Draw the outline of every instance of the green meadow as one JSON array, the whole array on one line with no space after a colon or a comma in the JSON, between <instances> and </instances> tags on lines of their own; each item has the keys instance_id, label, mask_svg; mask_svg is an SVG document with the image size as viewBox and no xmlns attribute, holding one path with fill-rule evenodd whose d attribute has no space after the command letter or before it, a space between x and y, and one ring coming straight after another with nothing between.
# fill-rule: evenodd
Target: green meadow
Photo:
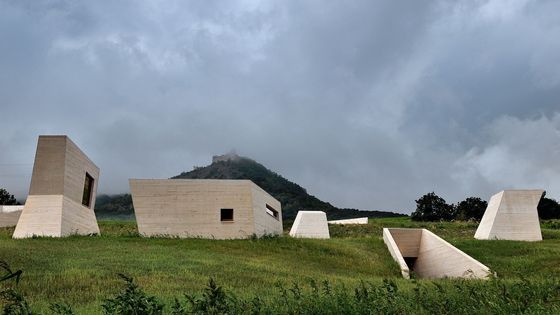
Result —
<instances>
[{"instance_id":1,"label":"green meadow","mask_svg":"<svg viewBox=\"0 0 560 315\"><path fill-rule=\"evenodd\" d=\"M361 297L360 290L365 284L385 301L392 301L384 296L392 292L393 285L400 292L392 297L401 304L398 308L376 309L381 313L430 313L448 310L455 314L477 310L480 292L488 292L490 304L478 313L505 313L517 310L521 313L560 313L560 231L558 221L542 222L544 240L540 242L496 241L480 241L472 238L478 224L465 222L423 223L413 222L408 218L388 218L384 219L371 219L367 226L330 226L331 240L293 239L287 236L242 240L222 240L159 238L143 238L138 235L134 221L99 220L101 236L75 236L64 238L11 239L13 228L0 228L0 259L8 263L13 270L24 270L18 286L11 281L0 282L0 290L11 286L24 295L34 311L49 315L49 305L56 302L67 303L78 314L102 314L101 303L121 292L124 283L117 275L121 273L133 278L146 294L155 296L164 306L164 313L170 313L175 298L182 299L185 295L202 294L211 278L230 295L239 301L252 301L256 298L265 305L271 305L267 312L318 313L340 312L335 308L345 304L345 295L348 299L347 313L364 313L355 306L363 302L350 302ZM384 245L381 232L383 227L423 227L429 229L492 269L498 276L493 280L404 280ZM338 293L336 306L327 306L334 300L325 295L313 295L320 283L322 293L329 286ZM329 309L313 309L312 299ZM286 303L297 303L297 308L287 309ZM522 301L528 293L535 294L533 299ZM464 291L468 288L471 295L471 305ZM423 300L432 302L422 306ZM376 299L368 297L369 304Z\"/></svg>"}]
</instances>

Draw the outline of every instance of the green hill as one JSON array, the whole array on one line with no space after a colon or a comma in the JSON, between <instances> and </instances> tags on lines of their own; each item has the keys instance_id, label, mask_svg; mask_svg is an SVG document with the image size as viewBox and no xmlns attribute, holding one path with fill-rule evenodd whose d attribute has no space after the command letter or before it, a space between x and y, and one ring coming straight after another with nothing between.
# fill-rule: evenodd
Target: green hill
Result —
<instances>
[{"instance_id":1,"label":"green hill","mask_svg":"<svg viewBox=\"0 0 560 315\"><path fill-rule=\"evenodd\" d=\"M251 159L231 153L220 156L215 156L211 165L204 167L197 167L193 170L189 172L185 172L171 178L178 179L249 179L280 201L282 205L283 219L290 220L294 219L298 211L303 209L314 210L321 210L326 212L329 219L336 219L362 217L389 217L404 216L404 215L391 212L379 211L360 211L356 209L344 209L338 208L307 193L305 189L297 184L268 169L261 164Z\"/></svg>"},{"instance_id":2,"label":"green hill","mask_svg":"<svg viewBox=\"0 0 560 315\"><path fill-rule=\"evenodd\" d=\"M401 214L383 211L360 211L356 209L343 209L321 200L307 193L305 189L297 184L268 169L261 164L251 159L230 153L225 155L214 157L212 164L204 167L196 167L191 171L181 173L171 179L249 179L280 201L282 206L283 219L289 221L294 219L298 211L304 209L325 211L329 219L340 219L344 218L369 217L374 218L406 216ZM132 212L132 207L129 203L131 199L129 195L121 195L111 196L103 195L98 198L95 209L98 214L124 214Z\"/></svg>"}]
</instances>

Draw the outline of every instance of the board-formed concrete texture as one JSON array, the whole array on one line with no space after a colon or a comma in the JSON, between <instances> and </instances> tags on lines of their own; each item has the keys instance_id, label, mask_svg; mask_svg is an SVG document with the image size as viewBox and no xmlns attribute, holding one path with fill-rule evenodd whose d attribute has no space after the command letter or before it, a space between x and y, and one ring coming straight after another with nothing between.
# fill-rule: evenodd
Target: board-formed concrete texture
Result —
<instances>
[{"instance_id":1,"label":"board-formed concrete texture","mask_svg":"<svg viewBox=\"0 0 560 315\"><path fill-rule=\"evenodd\" d=\"M311 211L303 210L298 212L293 224L289 233L290 236L298 238L311 238L326 239L330 238L329 230L328 225L326 213L322 211Z\"/></svg>"},{"instance_id":2,"label":"board-formed concrete texture","mask_svg":"<svg viewBox=\"0 0 560 315\"><path fill-rule=\"evenodd\" d=\"M353 225L368 224L368 217L363 217L361 218L346 219L336 220L331 220L327 222L330 224L334 224L349 225Z\"/></svg>"},{"instance_id":3,"label":"board-formed concrete texture","mask_svg":"<svg viewBox=\"0 0 560 315\"><path fill-rule=\"evenodd\" d=\"M67 136L39 136L29 193L12 238L23 238L35 236L42 236L59 237L77 234L80 235L99 234L99 230L94 212L94 207L99 174L99 169Z\"/></svg>"},{"instance_id":4,"label":"board-formed concrete texture","mask_svg":"<svg viewBox=\"0 0 560 315\"><path fill-rule=\"evenodd\" d=\"M130 179L129 181L138 229L140 234L146 236L197 237L219 239L247 238L254 235L259 236L271 234L282 234L282 222L281 203L274 198L250 180L170 179Z\"/></svg>"},{"instance_id":5,"label":"board-formed concrete texture","mask_svg":"<svg viewBox=\"0 0 560 315\"><path fill-rule=\"evenodd\" d=\"M490 269L431 232L425 229L383 228L383 238L391 255L400 267L403 277L409 279L411 270L415 273L418 278L436 279L437 278L478 278L485 279L491 274Z\"/></svg>"},{"instance_id":6,"label":"board-formed concrete texture","mask_svg":"<svg viewBox=\"0 0 560 315\"><path fill-rule=\"evenodd\" d=\"M544 192L543 190L504 190L492 196L475 234L475 239L488 240L493 240L497 239L506 240L539 241L542 240L540 225L537 209L538 204Z\"/></svg>"},{"instance_id":7,"label":"board-formed concrete texture","mask_svg":"<svg viewBox=\"0 0 560 315\"><path fill-rule=\"evenodd\" d=\"M7 227L16 226L24 206L20 205L0 205L0 227Z\"/></svg>"}]
</instances>

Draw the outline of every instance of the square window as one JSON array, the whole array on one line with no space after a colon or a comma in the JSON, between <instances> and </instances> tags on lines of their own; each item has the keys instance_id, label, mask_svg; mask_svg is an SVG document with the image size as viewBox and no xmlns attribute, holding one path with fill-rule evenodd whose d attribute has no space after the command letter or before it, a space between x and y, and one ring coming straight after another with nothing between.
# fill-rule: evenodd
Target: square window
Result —
<instances>
[{"instance_id":1,"label":"square window","mask_svg":"<svg viewBox=\"0 0 560 315\"><path fill-rule=\"evenodd\" d=\"M89 208L91 205L92 194L93 192L94 181L93 177L86 172L85 179L83 194L82 204L87 207Z\"/></svg>"},{"instance_id":2,"label":"square window","mask_svg":"<svg viewBox=\"0 0 560 315\"><path fill-rule=\"evenodd\" d=\"M221 209L221 215L220 217L221 221L233 221L233 209Z\"/></svg>"}]
</instances>

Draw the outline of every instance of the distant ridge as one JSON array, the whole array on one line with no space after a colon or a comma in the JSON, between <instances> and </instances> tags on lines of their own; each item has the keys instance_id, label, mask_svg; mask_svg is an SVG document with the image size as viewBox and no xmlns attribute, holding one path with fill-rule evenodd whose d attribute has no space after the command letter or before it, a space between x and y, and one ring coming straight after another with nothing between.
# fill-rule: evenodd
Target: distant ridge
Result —
<instances>
[{"instance_id":1,"label":"distant ridge","mask_svg":"<svg viewBox=\"0 0 560 315\"><path fill-rule=\"evenodd\" d=\"M298 211L303 209L312 210L321 210L326 212L329 220L334 219L365 217L389 217L404 216L406 215L391 212L381 211L361 211L354 209L344 209L338 208L313 196L308 194L304 188L286 179L280 175L268 169L261 164L249 158L240 156L233 151L223 155L213 156L212 164L204 167L196 167L191 171L182 173L172 178L175 179L249 179L280 201L282 205L283 219L290 221L294 219Z\"/></svg>"}]
</instances>

